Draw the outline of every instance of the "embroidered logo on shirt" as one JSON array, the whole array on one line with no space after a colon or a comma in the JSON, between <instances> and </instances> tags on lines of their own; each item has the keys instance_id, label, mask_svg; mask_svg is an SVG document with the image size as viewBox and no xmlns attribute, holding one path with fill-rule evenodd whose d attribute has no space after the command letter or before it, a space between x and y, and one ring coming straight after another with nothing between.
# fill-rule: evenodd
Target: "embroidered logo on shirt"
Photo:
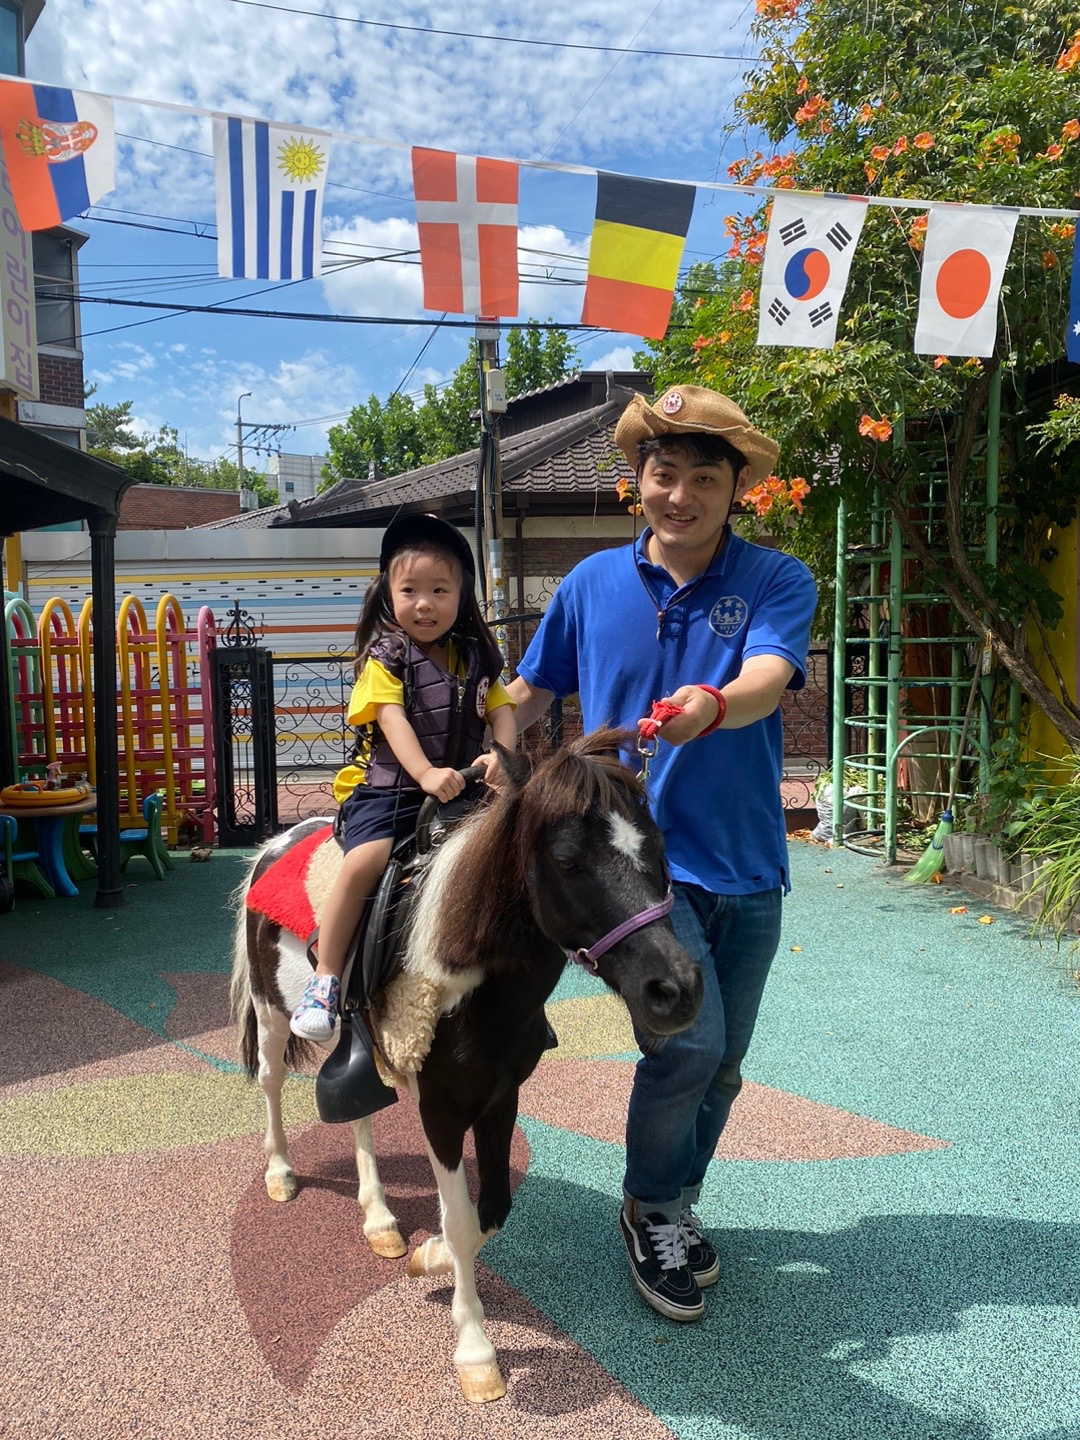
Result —
<instances>
[{"instance_id":1,"label":"embroidered logo on shirt","mask_svg":"<svg viewBox=\"0 0 1080 1440\"><path fill-rule=\"evenodd\" d=\"M476 696L476 703L477 715L482 718L486 715L486 702L489 689L490 683L487 677L481 677L477 687Z\"/></svg>"},{"instance_id":2,"label":"embroidered logo on shirt","mask_svg":"<svg viewBox=\"0 0 1080 1440\"><path fill-rule=\"evenodd\" d=\"M748 616L748 607L745 601L736 596L725 596L718 600L709 614L709 624L714 633L725 638L732 638L745 626Z\"/></svg>"}]
</instances>

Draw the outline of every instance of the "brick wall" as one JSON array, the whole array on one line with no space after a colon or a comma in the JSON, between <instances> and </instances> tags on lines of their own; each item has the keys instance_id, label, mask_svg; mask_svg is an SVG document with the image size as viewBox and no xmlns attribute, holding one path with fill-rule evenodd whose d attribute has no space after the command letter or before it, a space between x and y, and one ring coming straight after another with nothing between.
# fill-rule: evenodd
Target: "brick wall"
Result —
<instances>
[{"instance_id":1,"label":"brick wall","mask_svg":"<svg viewBox=\"0 0 1080 1440\"><path fill-rule=\"evenodd\" d=\"M524 569L526 576L561 577L590 554L609 548L617 548L626 544L626 539L570 537L526 537L524 541ZM516 582L512 575L510 579L512 591Z\"/></svg>"},{"instance_id":2,"label":"brick wall","mask_svg":"<svg viewBox=\"0 0 1080 1440\"><path fill-rule=\"evenodd\" d=\"M50 354L38 354L39 398L41 404L81 407L85 405L82 358L77 356L58 356Z\"/></svg>"},{"instance_id":3,"label":"brick wall","mask_svg":"<svg viewBox=\"0 0 1080 1440\"><path fill-rule=\"evenodd\" d=\"M119 530L183 529L240 514L239 492L142 484L130 487L122 497L118 526Z\"/></svg>"}]
</instances>

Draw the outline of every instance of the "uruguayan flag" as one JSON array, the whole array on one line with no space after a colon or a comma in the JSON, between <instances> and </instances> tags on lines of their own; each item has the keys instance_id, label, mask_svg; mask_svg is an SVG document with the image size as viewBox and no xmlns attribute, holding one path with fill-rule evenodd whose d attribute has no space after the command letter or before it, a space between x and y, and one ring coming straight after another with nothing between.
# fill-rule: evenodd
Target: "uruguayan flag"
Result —
<instances>
[{"instance_id":1,"label":"uruguayan flag","mask_svg":"<svg viewBox=\"0 0 1080 1440\"><path fill-rule=\"evenodd\" d=\"M329 145L326 138L279 125L230 117L214 117L213 128L219 275L268 280L310 278L320 276L322 201L328 167Z\"/></svg>"}]
</instances>

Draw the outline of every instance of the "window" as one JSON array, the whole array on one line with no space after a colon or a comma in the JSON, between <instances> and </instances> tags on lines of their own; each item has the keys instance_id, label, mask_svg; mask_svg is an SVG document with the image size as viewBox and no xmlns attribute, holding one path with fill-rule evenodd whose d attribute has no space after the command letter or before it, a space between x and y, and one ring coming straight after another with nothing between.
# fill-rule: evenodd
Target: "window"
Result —
<instances>
[{"instance_id":1,"label":"window","mask_svg":"<svg viewBox=\"0 0 1080 1440\"><path fill-rule=\"evenodd\" d=\"M54 345L72 349L78 349L76 333L76 308L74 298L75 264L75 242L69 237L49 232L35 232L33 237L38 343L42 345Z\"/></svg>"},{"instance_id":2,"label":"window","mask_svg":"<svg viewBox=\"0 0 1080 1440\"><path fill-rule=\"evenodd\" d=\"M23 48L23 21L21 5L12 0L0 0L0 73L21 75L24 69Z\"/></svg>"},{"instance_id":3,"label":"window","mask_svg":"<svg viewBox=\"0 0 1080 1440\"><path fill-rule=\"evenodd\" d=\"M75 449L80 449L80 432L76 430L70 430L47 426L35 425L31 427L35 432L59 443Z\"/></svg>"},{"instance_id":4,"label":"window","mask_svg":"<svg viewBox=\"0 0 1080 1440\"><path fill-rule=\"evenodd\" d=\"M295 483L291 481L286 481L284 487L284 492L290 494L295 492Z\"/></svg>"}]
</instances>

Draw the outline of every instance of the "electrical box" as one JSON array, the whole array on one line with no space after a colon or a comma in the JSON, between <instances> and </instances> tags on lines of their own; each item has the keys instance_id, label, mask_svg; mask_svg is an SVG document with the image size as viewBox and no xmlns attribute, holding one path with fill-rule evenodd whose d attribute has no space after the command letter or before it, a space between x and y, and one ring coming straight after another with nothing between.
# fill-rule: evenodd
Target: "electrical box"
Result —
<instances>
[{"instance_id":1,"label":"electrical box","mask_svg":"<svg viewBox=\"0 0 1080 1440\"><path fill-rule=\"evenodd\" d=\"M503 370L491 368L484 373L485 408L489 414L504 414L507 410L507 401L505 387L505 376Z\"/></svg>"}]
</instances>

